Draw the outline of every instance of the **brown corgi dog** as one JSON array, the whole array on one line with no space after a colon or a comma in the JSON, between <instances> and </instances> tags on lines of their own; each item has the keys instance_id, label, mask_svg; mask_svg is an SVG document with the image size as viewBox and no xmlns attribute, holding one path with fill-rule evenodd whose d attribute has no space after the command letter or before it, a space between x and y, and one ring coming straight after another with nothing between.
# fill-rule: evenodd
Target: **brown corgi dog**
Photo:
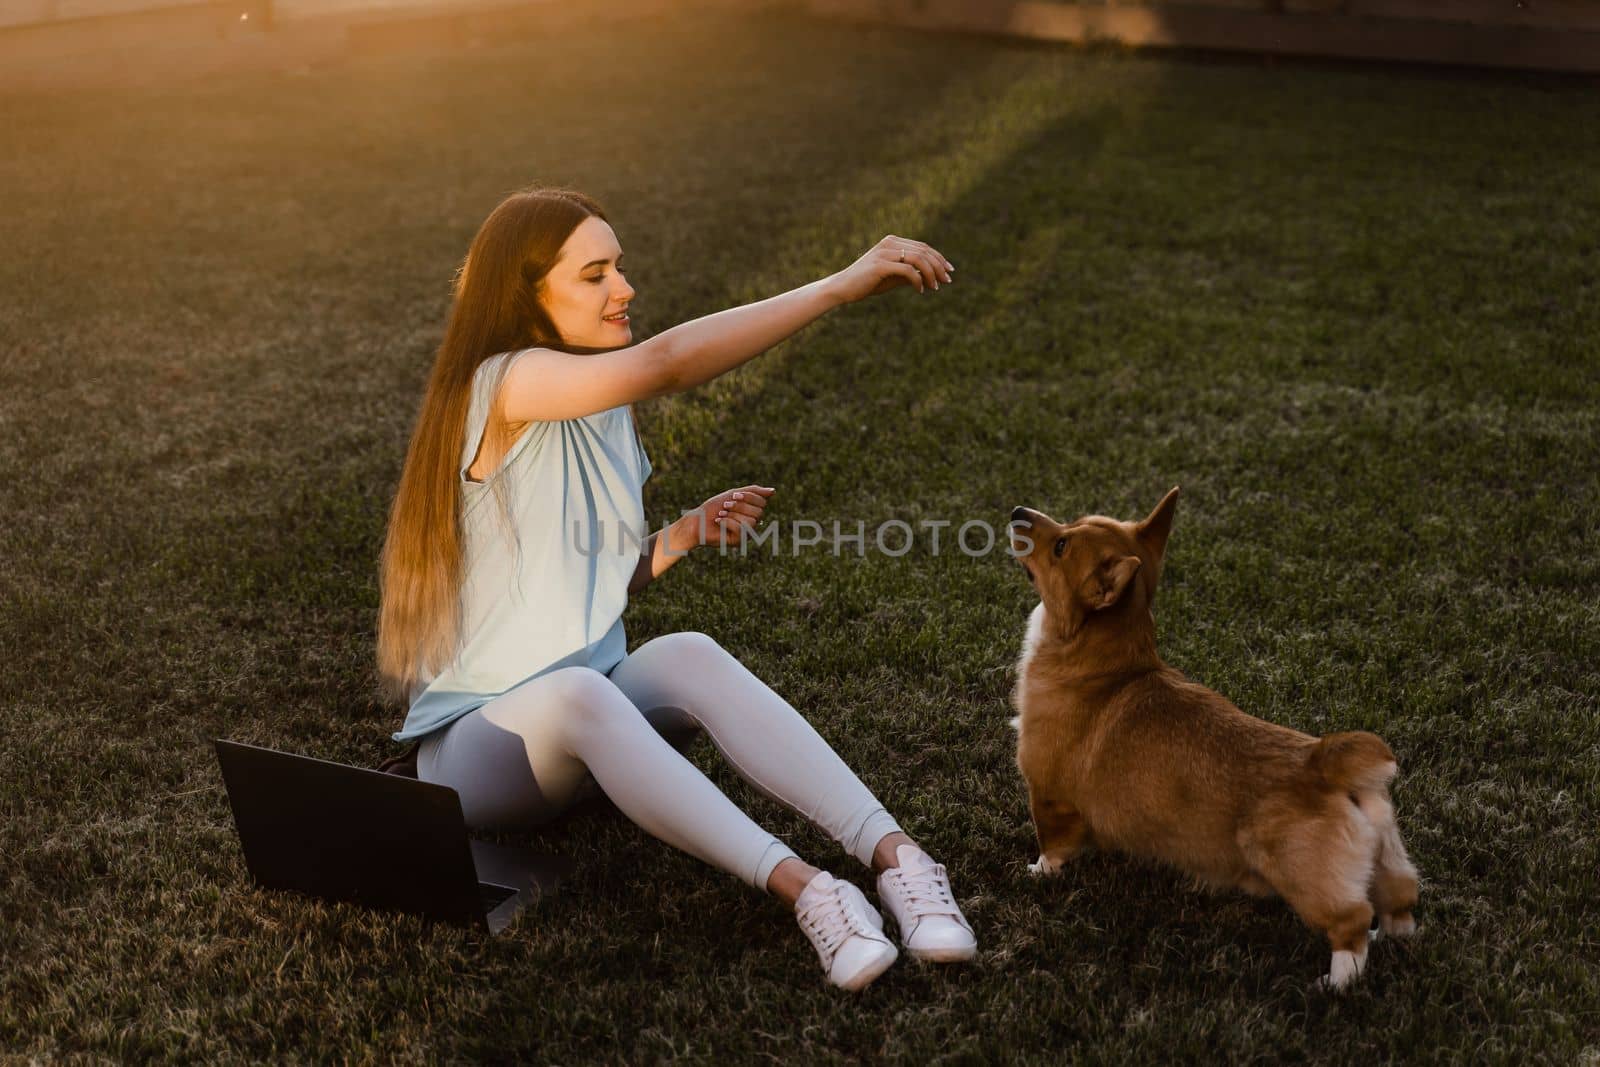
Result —
<instances>
[{"instance_id":1,"label":"brown corgi dog","mask_svg":"<svg viewBox=\"0 0 1600 1067\"><path fill-rule=\"evenodd\" d=\"M1367 731L1332 734L1321 739L1250 716L1219 694L1192 682L1160 660L1152 609L1178 496L1174 487L1147 518L1133 523L1093 515L1065 524L1022 506L1012 512L1012 549L1040 596L1024 641L1015 691L1018 766L1025 781L1040 854L1030 871L1047 876L1090 845L1160 860L1186 871L1203 886L1282 896L1307 924L1326 933L1333 953L1326 986L1342 989L1365 966L1371 921L1376 914L1383 932L1402 937L1414 933L1418 883L1396 825L1387 787L1398 766L1385 741Z\"/></svg>"}]
</instances>

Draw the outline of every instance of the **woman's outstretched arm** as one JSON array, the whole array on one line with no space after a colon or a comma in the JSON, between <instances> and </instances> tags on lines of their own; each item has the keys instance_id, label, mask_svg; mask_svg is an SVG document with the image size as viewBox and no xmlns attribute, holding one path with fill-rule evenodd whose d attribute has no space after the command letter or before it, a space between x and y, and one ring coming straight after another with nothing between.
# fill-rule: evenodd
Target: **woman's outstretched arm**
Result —
<instances>
[{"instance_id":1,"label":"woman's outstretched arm","mask_svg":"<svg viewBox=\"0 0 1600 1067\"><path fill-rule=\"evenodd\" d=\"M771 298L691 320L631 347L593 355L576 355L535 348L520 355L508 371L498 399L504 416L513 423L575 418L640 400L684 390L708 381L755 357L836 307L907 284L922 291L951 280L949 261L927 244L888 235L850 266L828 277Z\"/></svg>"}]
</instances>

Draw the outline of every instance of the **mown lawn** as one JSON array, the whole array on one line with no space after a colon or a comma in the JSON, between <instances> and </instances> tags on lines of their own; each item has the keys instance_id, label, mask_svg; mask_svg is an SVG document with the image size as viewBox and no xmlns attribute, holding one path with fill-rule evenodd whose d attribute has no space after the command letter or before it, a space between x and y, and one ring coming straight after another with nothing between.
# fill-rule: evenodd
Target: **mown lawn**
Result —
<instances>
[{"instance_id":1,"label":"mown lawn","mask_svg":"<svg viewBox=\"0 0 1600 1067\"><path fill-rule=\"evenodd\" d=\"M855 28L781 15L689 14L620 24L604 19L455 56L397 55L300 75L108 94L69 92L0 99L0 603L0 1048L23 1059L521 1060L934 1061L1420 1060L1584 1063L1600 1060L1600 546L1600 96L1584 85L1387 70L1141 58ZM390 753L401 712L376 701L371 652L381 531L457 264L478 223L504 192L536 180L577 184L606 203L629 256L643 333L822 276L889 231L930 239L957 264L958 285L847 308L716 386L642 407L653 519L749 480L778 485L773 520L1001 522L1018 502L1056 514L1142 515L1174 483L1185 488L1157 612L1166 659L1259 715L1311 731L1378 730L1401 758L1396 804L1424 883L1420 940L1376 947L1367 981L1338 999L1309 990L1327 950L1281 903L1195 895L1176 874L1097 854L1045 885L1025 876L1032 845L1006 706L1030 589L1004 553L845 554L691 558L630 607L631 641L685 628L708 631L804 710L909 828L947 862L983 950L971 968L926 970L904 961L860 998L827 989L811 949L780 906L654 841L602 808L521 840L576 858L576 880L499 940L251 889L208 739L219 735L371 766ZM695 757L761 820L817 862L861 876L827 839L744 788L703 745Z\"/></svg>"}]
</instances>

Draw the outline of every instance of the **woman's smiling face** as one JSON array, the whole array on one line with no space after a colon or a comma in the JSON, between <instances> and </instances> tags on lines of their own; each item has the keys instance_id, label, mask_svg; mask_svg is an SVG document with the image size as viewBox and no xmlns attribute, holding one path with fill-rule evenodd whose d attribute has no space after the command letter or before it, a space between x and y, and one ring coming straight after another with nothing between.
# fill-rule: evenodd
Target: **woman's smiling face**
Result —
<instances>
[{"instance_id":1,"label":"woman's smiling face","mask_svg":"<svg viewBox=\"0 0 1600 1067\"><path fill-rule=\"evenodd\" d=\"M635 293L622 272L623 253L609 223L592 215L583 221L565 241L557 260L539 286L540 300L563 341L570 346L613 348L629 345L633 337L627 308Z\"/></svg>"}]
</instances>

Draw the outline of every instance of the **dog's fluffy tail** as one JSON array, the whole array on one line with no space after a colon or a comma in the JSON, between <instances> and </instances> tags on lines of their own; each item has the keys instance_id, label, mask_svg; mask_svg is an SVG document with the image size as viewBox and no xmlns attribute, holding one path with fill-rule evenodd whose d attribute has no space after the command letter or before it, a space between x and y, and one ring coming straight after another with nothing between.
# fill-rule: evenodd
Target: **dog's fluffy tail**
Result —
<instances>
[{"instance_id":1,"label":"dog's fluffy tail","mask_svg":"<svg viewBox=\"0 0 1600 1067\"><path fill-rule=\"evenodd\" d=\"M1397 763L1392 752L1385 742L1374 733L1357 731L1326 735L1310 750L1307 761L1308 769L1319 775L1329 784L1340 789L1357 792L1383 790L1397 772Z\"/></svg>"}]
</instances>

